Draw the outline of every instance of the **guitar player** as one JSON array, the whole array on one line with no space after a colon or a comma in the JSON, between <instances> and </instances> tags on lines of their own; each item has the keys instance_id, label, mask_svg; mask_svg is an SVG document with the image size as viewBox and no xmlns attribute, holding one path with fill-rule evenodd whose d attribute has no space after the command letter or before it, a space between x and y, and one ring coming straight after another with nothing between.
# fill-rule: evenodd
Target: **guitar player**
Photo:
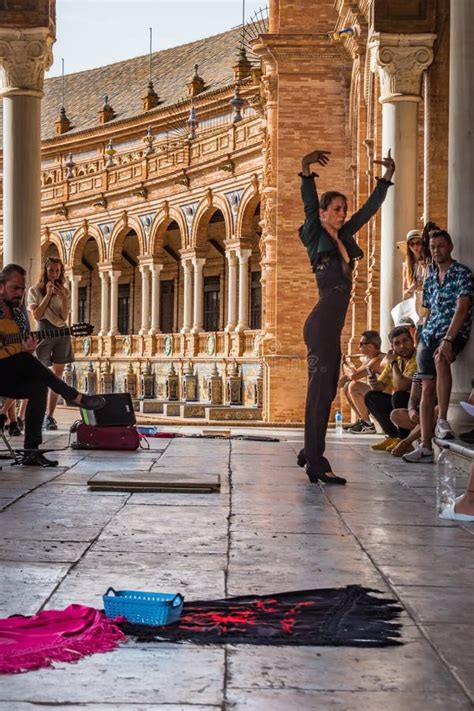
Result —
<instances>
[{"instance_id":1,"label":"guitar player","mask_svg":"<svg viewBox=\"0 0 474 711\"><path fill-rule=\"evenodd\" d=\"M21 342L21 351L10 356L8 348L2 348L2 323L10 324L14 321L22 333L25 328L24 314L20 308L26 288L25 280L26 272L20 265L9 264L0 271L0 395L11 398L28 399L25 422L24 454L22 460L23 465L47 467L56 466L58 462L47 458L38 447L42 441L42 428L46 407L48 388L62 396L68 403L92 410L97 410L105 405L105 400L100 396L84 394L69 386L32 355L38 344L36 338L27 332Z\"/></svg>"}]
</instances>

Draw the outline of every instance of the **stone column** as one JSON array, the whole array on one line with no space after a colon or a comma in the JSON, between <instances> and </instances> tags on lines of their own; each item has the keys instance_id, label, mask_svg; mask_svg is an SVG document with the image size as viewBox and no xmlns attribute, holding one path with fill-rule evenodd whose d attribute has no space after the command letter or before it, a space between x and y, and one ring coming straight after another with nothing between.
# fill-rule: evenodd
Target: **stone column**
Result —
<instances>
[{"instance_id":1,"label":"stone column","mask_svg":"<svg viewBox=\"0 0 474 711\"><path fill-rule=\"evenodd\" d=\"M140 265L141 281L141 327L139 331L139 335L146 335L149 329L150 309L150 273L148 264Z\"/></svg>"},{"instance_id":2,"label":"stone column","mask_svg":"<svg viewBox=\"0 0 474 711\"><path fill-rule=\"evenodd\" d=\"M192 307L192 260L186 257L183 261L184 280L183 307L183 325L180 333L189 333L191 329Z\"/></svg>"},{"instance_id":3,"label":"stone column","mask_svg":"<svg viewBox=\"0 0 474 711\"><path fill-rule=\"evenodd\" d=\"M198 333L203 331L203 294L204 290L203 277L203 270L205 263L205 259L195 257L192 261L194 272L194 312L192 333Z\"/></svg>"},{"instance_id":4,"label":"stone column","mask_svg":"<svg viewBox=\"0 0 474 711\"><path fill-rule=\"evenodd\" d=\"M109 266L104 269L99 269L99 277L101 281L101 301L100 305L101 321L100 331L98 335L102 336L106 336L109 328L109 312L110 303L109 280Z\"/></svg>"},{"instance_id":5,"label":"stone column","mask_svg":"<svg viewBox=\"0 0 474 711\"><path fill-rule=\"evenodd\" d=\"M69 273L70 285L70 303L71 323L73 324L78 322L78 308L79 284L81 280L81 275L73 272Z\"/></svg>"},{"instance_id":6,"label":"stone column","mask_svg":"<svg viewBox=\"0 0 474 711\"><path fill-rule=\"evenodd\" d=\"M240 332L248 329L249 292L248 266L251 253L251 249L240 249L237 253L239 261L239 312L238 325L236 330Z\"/></svg>"},{"instance_id":7,"label":"stone column","mask_svg":"<svg viewBox=\"0 0 474 711\"><path fill-rule=\"evenodd\" d=\"M112 270L110 273L110 281L111 285L110 292L110 327L108 335L112 336L118 333L118 282L121 275L121 270Z\"/></svg>"},{"instance_id":8,"label":"stone column","mask_svg":"<svg viewBox=\"0 0 474 711\"><path fill-rule=\"evenodd\" d=\"M430 33L403 35L383 33L373 33L369 40L371 55L371 70L379 74L382 109L382 154L386 156L389 149L396 163L394 186L390 188L382 209L381 240L380 291L381 307L380 332L384 340L393 325L390 312L394 305L402 300L402 261L397 253L396 242L404 240L408 231L420 224L417 212L417 181L418 105L421 101L421 83L424 70L431 64L433 57L432 48L436 35Z\"/></svg>"},{"instance_id":9,"label":"stone column","mask_svg":"<svg viewBox=\"0 0 474 711\"><path fill-rule=\"evenodd\" d=\"M235 330L237 323L237 273L238 263L234 249L226 252L226 256L228 265L228 301L227 308L228 312L227 319L227 324L224 331L230 332Z\"/></svg>"},{"instance_id":10,"label":"stone column","mask_svg":"<svg viewBox=\"0 0 474 711\"><path fill-rule=\"evenodd\" d=\"M151 324L149 332L149 335L153 335L160 332L160 275L163 268L163 264L153 264L150 266L152 278L151 310Z\"/></svg>"},{"instance_id":11,"label":"stone column","mask_svg":"<svg viewBox=\"0 0 474 711\"><path fill-rule=\"evenodd\" d=\"M474 39L472 35L472 24L474 20L474 5L471 0L451 0L450 33L449 119L448 190L448 230L453 239L454 245L453 257L474 270L474 239L472 233L472 189L474 178ZM474 358L474 333L472 333L469 342L453 366L453 379L452 402L454 406L470 392ZM466 417L461 409L455 406L451 408L449 416L454 425L462 424L461 420ZM470 429L467 422L463 429Z\"/></svg>"},{"instance_id":12,"label":"stone column","mask_svg":"<svg viewBox=\"0 0 474 711\"><path fill-rule=\"evenodd\" d=\"M8 18L9 11L4 8L0 30L0 96L3 100L3 252L4 264L11 262L20 263L27 271L27 280L30 285L36 282L41 272L40 223L41 219L40 206L41 195L40 188L41 154L40 118L44 73L52 64L52 45L55 39L53 26L22 28L7 25L14 23L14 17Z\"/></svg>"}]
</instances>

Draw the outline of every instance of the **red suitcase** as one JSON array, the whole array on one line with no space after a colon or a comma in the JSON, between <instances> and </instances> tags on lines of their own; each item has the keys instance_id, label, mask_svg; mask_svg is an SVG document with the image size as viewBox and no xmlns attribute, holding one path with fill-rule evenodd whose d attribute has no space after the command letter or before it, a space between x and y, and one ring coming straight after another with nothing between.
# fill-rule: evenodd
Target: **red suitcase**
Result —
<instances>
[{"instance_id":1,"label":"red suitcase","mask_svg":"<svg viewBox=\"0 0 474 711\"><path fill-rule=\"evenodd\" d=\"M99 426L87 425L82 423L77 426L77 442L72 446L76 449L122 450L128 450L132 451L138 449L139 445L139 435L136 427L132 426L128 427L112 426Z\"/></svg>"}]
</instances>

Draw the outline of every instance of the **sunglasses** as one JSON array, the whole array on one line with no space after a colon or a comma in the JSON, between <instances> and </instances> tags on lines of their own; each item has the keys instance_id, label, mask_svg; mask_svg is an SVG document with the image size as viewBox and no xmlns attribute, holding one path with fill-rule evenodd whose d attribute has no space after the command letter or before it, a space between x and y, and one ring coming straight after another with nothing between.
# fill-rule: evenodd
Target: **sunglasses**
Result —
<instances>
[{"instance_id":1,"label":"sunglasses","mask_svg":"<svg viewBox=\"0 0 474 711\"><path fill-rule=\"evenodd\" d=\"M415 239L417 240L411 240L407 243L410 245L421 245L423 241Z\"/></svg>"},{"instance_id":2,"label":"sunglasses","mask_svg":"<svg viewBox=\"0 0 474 711\"><path fill-rule=\"evenodd\" d=\"M370 345L371 345L371 342L365 341L360 341L359 344L359 346Z\"/></svg>"}]
</instances>

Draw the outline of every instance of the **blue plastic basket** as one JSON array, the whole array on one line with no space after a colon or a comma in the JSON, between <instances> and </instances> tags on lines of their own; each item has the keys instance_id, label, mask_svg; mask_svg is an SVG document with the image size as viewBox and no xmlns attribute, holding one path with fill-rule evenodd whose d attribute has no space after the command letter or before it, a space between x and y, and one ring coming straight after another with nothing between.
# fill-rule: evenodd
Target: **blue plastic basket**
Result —
<instances>
[{"instance_id":1,"label":"blue plastic basket","mask_svg":"<svg viewBox=\"0 0 474 711\"><path fill-rule=\"evenodd\" d=\"M117 591L110 586L103 597L105 614L110 618L122 616L131 622L156 626L171 624L178 620L182 612L184 599L180 593L172 594L127 590L121 590Z\"/></svg>"}]
</instances>

